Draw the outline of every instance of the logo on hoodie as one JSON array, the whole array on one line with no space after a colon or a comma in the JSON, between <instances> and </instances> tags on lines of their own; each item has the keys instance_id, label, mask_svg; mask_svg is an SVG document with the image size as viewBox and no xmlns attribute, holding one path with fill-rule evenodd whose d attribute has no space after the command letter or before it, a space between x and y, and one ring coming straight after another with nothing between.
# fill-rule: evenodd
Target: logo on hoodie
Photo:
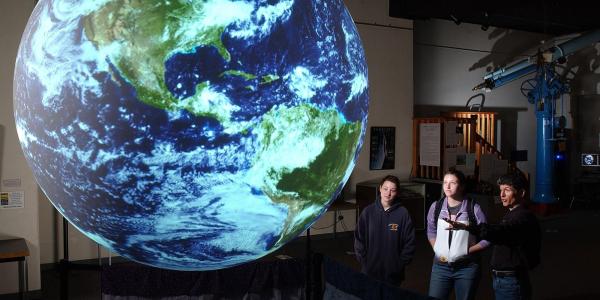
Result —
<instances>
[{"instance_id":1,"label":"logo on hoodie","mask_svg":"<svg viewBox=\"0 0 600 300\"><path fill-rule=\"evenodd\" d=\"M389 225L388 223L389 230L392 231L398 231L398 229L399 225L394 223L390 223Z\"/></svg>"}]
</instances>

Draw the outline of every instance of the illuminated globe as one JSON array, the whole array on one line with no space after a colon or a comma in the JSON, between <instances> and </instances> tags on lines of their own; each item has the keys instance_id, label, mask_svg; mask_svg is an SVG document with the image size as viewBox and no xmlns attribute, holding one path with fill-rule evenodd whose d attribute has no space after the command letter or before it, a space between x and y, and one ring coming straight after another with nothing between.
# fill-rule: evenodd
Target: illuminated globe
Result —
<instances>
[{"instance_id":1,"label":"illuminated globe","mask_svg":"<svg viewBox=\"0 0 600 300\"><path fill-rule=\"evenodd\" d=\"M151 1L111 0L41 0L30 18L19 49L14 80L14 104L17 129L22 148L37 180L52 203L74 226L98 243L132 260L163 268L183 270L204 270L225 268L253 260L274 251L307 229L327 208L349 178L363 142L368 112L367 67L357 30L342 0L239 1L221 0L188 1L180 0Z\"/></svg>"}]
</instances>

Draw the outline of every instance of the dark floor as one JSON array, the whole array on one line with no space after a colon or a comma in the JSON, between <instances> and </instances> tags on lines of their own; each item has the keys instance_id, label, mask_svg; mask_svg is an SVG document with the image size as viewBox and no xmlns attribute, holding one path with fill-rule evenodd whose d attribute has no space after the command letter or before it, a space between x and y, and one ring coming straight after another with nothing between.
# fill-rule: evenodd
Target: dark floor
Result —
<instances>
[{"instance_id":1,"label":"dark floor","mask_svg":"<svg viewBox=\"0 0 600 300\"><path fill-rule=\"evenodd\" d=\"M600 269L600 234L594 230L600 228L600 214L597 210L591 211L580 210L561 213L542 218L543 237L542 264L531 275L534 292L534 299L600 299L600 285L596 271ZM427 292L433 253L427 242L423 231L418 231L416 258L408 267L405 281L403 287L423 294ZM353 242L351 233L337 234L337 238L316 236L310 240L313 251L325 254L357 270L359 266L352 254ZM70 272L69 299L75 300L84 299L101 299L100 290L100 277L98 271L75 270ZM41 296L32 295L31 299L42 299L46 300L59 299L59 290L60 282L57 270L44 270L42 274L42 287ZM476 299L493 299L488 263L490 251L487 251L484 261L482 278ZM274 255L284 254L294 257L304 257L306 246L304 239L299 239L278 250ZM0 299L11 299L5 296Z\"/></svg>"}]
</instances>

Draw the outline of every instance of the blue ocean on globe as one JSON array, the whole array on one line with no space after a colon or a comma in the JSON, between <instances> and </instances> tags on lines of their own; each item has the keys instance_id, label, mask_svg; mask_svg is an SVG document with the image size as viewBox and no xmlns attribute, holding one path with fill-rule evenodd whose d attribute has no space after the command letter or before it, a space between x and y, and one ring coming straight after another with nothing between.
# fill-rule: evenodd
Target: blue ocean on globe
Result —
<instances>
[{"instance_id":1,"label":"blue ocean on globe","mask_svg":"<svg viewBox=\"0 0 600 300\"><path fill-rule=\"evenodd\" d=\"M364 139L368 110L368 79L364 51L355 24L341 0L236 1L228 0L176 0L154 1L107 0L43 0L38 3L25 29L17 56L14 80L14 110L17 130L23 152L41 188L59 212L90 239L131 260L162 268L181 270L207 270L225 268L251 261L273 252L309 228L339 194L352 172Z\"/></svg>"}]
</instances>

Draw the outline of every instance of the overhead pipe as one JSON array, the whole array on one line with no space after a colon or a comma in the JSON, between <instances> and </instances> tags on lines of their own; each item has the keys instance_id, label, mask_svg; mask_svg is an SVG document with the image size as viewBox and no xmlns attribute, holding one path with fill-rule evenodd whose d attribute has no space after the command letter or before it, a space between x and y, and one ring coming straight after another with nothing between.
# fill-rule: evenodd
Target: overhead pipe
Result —
<instances>
[{"instance_id":1,"label":"overhead pipe","mask_svg":"<svg viewBox=\"0 0 600 300\"><path fill-rule=\"evenodd\" d=\"M475 91L483 89L487 91L499 87L536 71L538 62L537 55L534 55L521 60L507 67L503 67L499 69L487 74L483 77L484 81L473 88L473 91ZM585 33L579 36L555 46L553 46L542 52L545 53L551 53L552 55L548 62L554 62L561 58L566 57L587 46L600 41L600 29Z\"/></svg>"}]
</instances>

